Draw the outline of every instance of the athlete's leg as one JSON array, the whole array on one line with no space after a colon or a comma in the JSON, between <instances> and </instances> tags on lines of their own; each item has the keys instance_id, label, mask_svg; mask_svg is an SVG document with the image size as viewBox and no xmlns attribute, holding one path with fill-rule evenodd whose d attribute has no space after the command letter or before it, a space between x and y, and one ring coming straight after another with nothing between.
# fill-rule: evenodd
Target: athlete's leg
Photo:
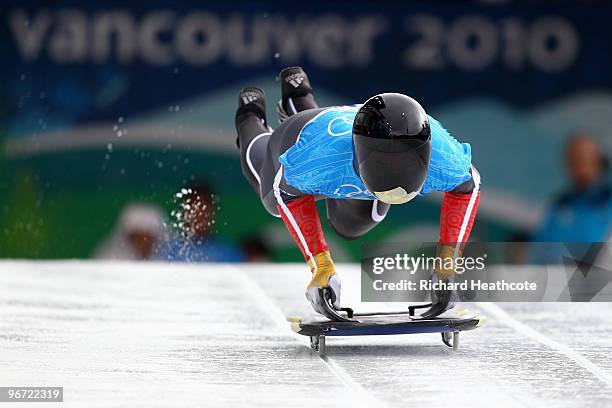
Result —
<instances>
[{"instance_id":1,"label":"athlete's leg","mask_svg":"<svg viewBox=\"0 0 612 408\"><path fill-rule=\"evenodd\" d=\"M281 165L280 164L279 157L289 148L294 145L299 133L304 126L323 109L311 109L294 115L277 127L272 134L267 145L266 160L264 161L261 173L261 199L266 209L273 215L278 216L277 199L274 194L274 184L278 180L278 186L284 201L289 202L294 198L298 198L304 194L292 186L286 183L282 175L277 179Z\"/></svg>"},{"instance_id":2,"label":"athlete's leg","mask_svg":"<svg viewBox=\"0 0 612 408\"><path fill-rule=\"evenodd\" d=\"M312 89L307 76L301 67L289 67L282 70L279 75L279 79L281 83L282 96L277 106L277 112L281 123L289 117L305 110L318 108Z\"/></svg>"},{"instance_id":3,"label":"athlete's leg","mask_svg":"<svg viewBox=\"0 0 612 408\"><path fill-rule=\"evenodd\" d=\"M237 143L240 150L241 166L246 179L261 199L267 211L278 217L277 199L274 195L274 184L280 169L279 157L294 143L303 126L320 111L316 109L301 113L294 116L282 124L272 133L267 125L265 113L265 98L262 90L255 87L246 87L239 93L238 106L235 119L238 136ZM303 195L300 191L289 185L280 177L278 186L287 200Z\"/></svg>"},{"instance_id":4,"label":"athlete's leg","mask_svg":"<svg viewBox=\"0 0 612 408\"><path fill-rule=\"evenodd\" d=\"M335 231L341 236L346 239L355 239L363 235L372 229L385 218L390 206L377 200L372 201L368 200L346 199L326 199L327 215L329 221Z\"/></svg>"},{"instance_id":5,"label":"athlete's leg","mask_svg":"<svg viewBox=\"0 0 612 408\"><path fill-rule=\"evenodd\" d=\"M266 158L267 146L269 139L271 133L266 123L264 94L261 89L253 87L247 87L242 90L239 95L238 109L236 113L235 122L238 136L237 143L240 150L241 165L244 175L251 186L261 198L260 186L261 182L260 174Z\"/></svg>"}]
</instances>

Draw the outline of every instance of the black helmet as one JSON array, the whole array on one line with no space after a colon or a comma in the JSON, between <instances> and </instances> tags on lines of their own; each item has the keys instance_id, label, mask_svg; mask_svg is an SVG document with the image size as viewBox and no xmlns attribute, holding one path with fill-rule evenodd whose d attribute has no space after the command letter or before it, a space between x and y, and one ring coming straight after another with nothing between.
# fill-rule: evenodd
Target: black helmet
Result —
<instances>
[{"instance_id":1,"label":"black helmet","mask_svg":"<svg viewBox=\"0 0 612 408\"><path fill-rule=\"evenodd\" d=\"M353 123L353 138L355 153L355 167L368 190L384 203L399 204L409 201L419 193L427 176L431 152L431 133L427 115L419 103L406 95L395 93L383 93L368 99L359 110Z\"/></svg>"}]
</instances>

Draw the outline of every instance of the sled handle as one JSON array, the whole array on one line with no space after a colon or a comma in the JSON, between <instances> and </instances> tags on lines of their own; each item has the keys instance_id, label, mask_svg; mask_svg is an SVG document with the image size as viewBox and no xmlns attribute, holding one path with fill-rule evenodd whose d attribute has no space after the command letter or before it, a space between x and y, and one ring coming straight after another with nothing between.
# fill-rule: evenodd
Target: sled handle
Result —
<instances>
[{"instance_id":1,"label":"sled handle","mask_svg":"<svg viewBox=\"0 0 612 408\"><path fill-rule=\"evenodd\" d=\"M328 316L330 318L337 321L343 321L348 322L353 321L353 309L349 308L341 308L340 311L346 313L346 317L340 314L338 310L333 307L331 299L331 294L329 288L319 288L320 295L323 300L323 305Z\"/></svg>"},{"instance_id":2,"label":"sled handle","mask_svg":"<svg viewBox=\"0 0 612 408\"><path fill-rule=\"evenodd\" d=\"M427 303L429 304L417 305L413 305L409 306L408 311L409 309L409 315L410 317L414 317L415 311L416 309L420 309L429 308L432 306L432 303Z\"/></svg>"}]
</instances>

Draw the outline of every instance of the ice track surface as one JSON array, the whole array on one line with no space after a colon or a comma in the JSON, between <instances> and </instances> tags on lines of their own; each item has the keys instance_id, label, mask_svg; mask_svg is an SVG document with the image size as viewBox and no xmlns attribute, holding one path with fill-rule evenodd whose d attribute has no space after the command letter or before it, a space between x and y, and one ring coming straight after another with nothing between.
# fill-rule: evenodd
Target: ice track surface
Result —
<instances>
[{"instance_id":1,"label":"ice track surface","mask_svg":"<svg viewBox=\"0 0 612 408\"><path fill-rule=\"evenodd\" d=\"M489 316L484 328L462 333L459 352L444 348L438 334L340 338L328 338L328 357L321 358L309 350L307 338L291 333L285 315L311 313L302 293L309 277L305 265L193 265L75 262L0 262L0 386L64 386L64 403L43 403L52 406L241 407L245 406L314 407L366 406L371 407L612 407L612 303L569 304L471 304L470 309ZM359 271L356 265L338 266L343 279L343 303L371 311L373 305L359 304ZM374 308L397 309L400 304L376 304Z\"/></svg>"}]
</instances>

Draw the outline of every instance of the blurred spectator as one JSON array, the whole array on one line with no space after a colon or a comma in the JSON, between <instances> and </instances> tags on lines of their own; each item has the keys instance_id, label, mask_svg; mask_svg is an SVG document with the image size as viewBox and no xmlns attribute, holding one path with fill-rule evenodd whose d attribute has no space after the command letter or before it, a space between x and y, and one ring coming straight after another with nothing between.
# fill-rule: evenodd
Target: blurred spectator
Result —
<instances>
[{"instance_id":1,"label":"blurred spectator","mask_svg":"<svg viewBox=\"0 0 612 408\"><path fill-rule=\"evenodd\" d=\"M260 237L256 236L252 236L243 241L242 246L247 261L255 263L260 262L271 262L270 253L270 249L266 244Z\"/></svg>"},{"instance_id":2,"label":"blurred spectator","mask_svg":"<svg viewBox=\"0 0 612 408\"><path fill-rule=\"evenodd\" d=\"M96 258L101 259L132 260L152 260L161 259L159 248L164 239L164 224L165 218L163 212L157 207L152 205L140 203L133 203L125 207L120 215L118 223L112 235L105 240L99 247L96 252Z\"/></svg>"},{"instance_id":3,"label":"blurred spectator","mask_svg":"<svg viewBox=\"0 0 612 408\"><path fill-rule=\"evenodd\" d=\"M205 183L196 183L181 190L177 197L179 197L179 208L173 212L176 222L177 229L171 238L165 250L165 259L173 261L198 262L240 262L245 260L245 256L240 248L233 244L215 236L216 216L217 205L215 195Z\"/></svg>"},{"instance_id":4,"label":"blurred spectator","mask_svg":"<svg viewBox=\"0 0 612 408\"><path fill-rule=\"evenodd\" d=\"M566 166L572 185L556 199L549 210L544 222L536 232L532 239L537 242L601 242L606 240L612 226L612 188L607 172L609 166L607 158L598 143L588 135L582 134L577 134L568 141L566 149ZM536 255L536 260L547 261L542 258L543 254Z\"/></svg>"}]
</instances>

